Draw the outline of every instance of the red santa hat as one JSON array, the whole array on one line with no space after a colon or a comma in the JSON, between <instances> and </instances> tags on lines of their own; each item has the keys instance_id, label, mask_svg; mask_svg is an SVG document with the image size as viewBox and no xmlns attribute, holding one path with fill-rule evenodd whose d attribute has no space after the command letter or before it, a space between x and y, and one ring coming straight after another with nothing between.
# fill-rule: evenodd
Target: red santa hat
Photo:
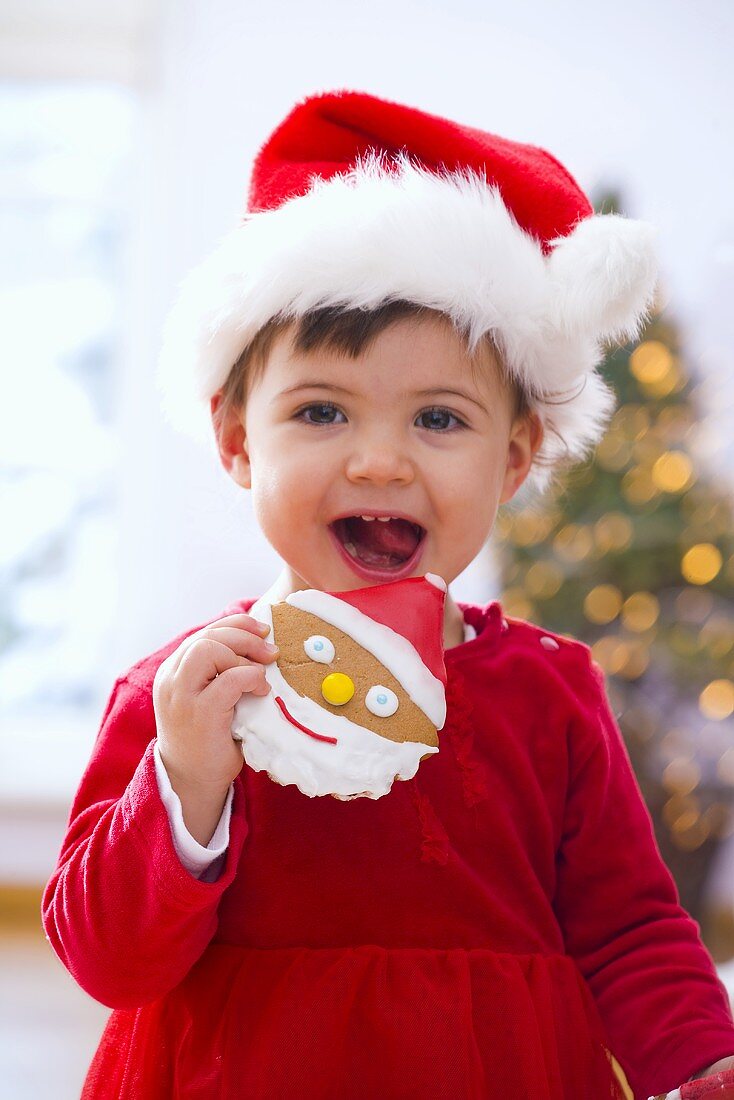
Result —
<instances>
[{"instance_id":1,"label":"red santa hat","mask_svg":"<svg viewBox=\"0 0 734 1100\"><path fill-rule=\"evenodd\" d=\"M551 465L564 454L581 459L604 432L616 400L595 369L603 356L602 341L635 339L655 298L656 268L653 226L613 214L595 215L591 203L567 170L547 151L361 92L342 90L309 96L296 105L263 145L254 161L245 215L210 256L185 279L166 325L158 375L167 417L177 426L198 436L210 433L209 398L223 386L235 362L259 330L272 318L294 318L324 306L371 309L391 299L403 299L444 312L468 338L472 352L484 334L492 333L509 374L522 385L546 430L540 452ZM543 464L532 467L528 480L541 490L551 474Z\"/></svg>"},{"instance_id":2,"label":"red santa hat","mask_svg":"<svg viewBox=\"0 0 734 1100\"><path fill-rule=\"evenodd\" d=\"M387 668L438 729L443 728L446 712L445 694L446 676L443 654L443 616L447 585L439 575L428 573L421 577L415 577L352 591L334 592L306 589L287 595L285 602L316 615L345 633L370 652Z\"/></svg>"}]
</instances>

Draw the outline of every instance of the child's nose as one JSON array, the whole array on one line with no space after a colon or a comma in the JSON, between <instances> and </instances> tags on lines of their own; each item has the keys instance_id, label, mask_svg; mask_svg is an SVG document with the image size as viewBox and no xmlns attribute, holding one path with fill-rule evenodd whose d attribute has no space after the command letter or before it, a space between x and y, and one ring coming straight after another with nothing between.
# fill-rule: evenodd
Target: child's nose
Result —
<instances>
[{"instance_id":1,"label":"child's nose","mask_svg":"<svg viewBox=\"0 0 734 1100\"><path fill-rule=\"evenodd\" d=\"M389 438L383 433L379 433L369 440L364 439L355 447L346 464L346 476L353 481L368 480L380 484L387 484L394 481L408 483L414 479L415 473L412 460L399 441Z\"/></svg>"}]
</instances>

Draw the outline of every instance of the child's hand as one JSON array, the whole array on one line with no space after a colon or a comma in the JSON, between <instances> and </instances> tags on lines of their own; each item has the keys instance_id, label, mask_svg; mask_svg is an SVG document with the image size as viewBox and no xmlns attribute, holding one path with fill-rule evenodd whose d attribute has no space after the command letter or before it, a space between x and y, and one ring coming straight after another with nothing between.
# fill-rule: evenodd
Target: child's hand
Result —
<instances>
[{"instance_id":1,"label":"child's hand","mask_svg":"<svg viewBox=\"0 0 734 1100\"><path fill-rule=\"evenodd\" d=\"M189 636L159 667L153 683L153 698L159 750L174 789L210 791L226 789L245 764L241 745L230 736L234 707L244 692L266 695L270 690L262 665L275 659L278 649L263 640L270 628L246 614L235 614L218 620Z\"/></svg>"}]
</instances>

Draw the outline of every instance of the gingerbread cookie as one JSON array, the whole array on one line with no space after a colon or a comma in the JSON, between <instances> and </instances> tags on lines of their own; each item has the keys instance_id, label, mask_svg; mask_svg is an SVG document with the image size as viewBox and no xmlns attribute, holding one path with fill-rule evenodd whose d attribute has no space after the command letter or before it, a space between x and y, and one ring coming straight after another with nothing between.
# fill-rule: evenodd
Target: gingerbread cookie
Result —
<instances>
[{"instance_id":1,"label":"gingerbread cookie","mask_svg":"<svg viewBox=\"0 0 734 1100\"><path fill-rule=\"evenodd\" d=\"M331 593L302 589L273 604L264 596L249 611L256 619L272 624L268 639L279 646L278 660L263 667L272 689L268 696L243 695L235 708L231 734L242 744L246 764L282 785L293 784L310 797L330 794L345 801L358 797L380 798L390 791L393 781L413 778L422 760L438 752L438 732L444 725L446 672L443 660L443 615L447 584L435 573L347 592Z\"/></svg>"}]
</instances>

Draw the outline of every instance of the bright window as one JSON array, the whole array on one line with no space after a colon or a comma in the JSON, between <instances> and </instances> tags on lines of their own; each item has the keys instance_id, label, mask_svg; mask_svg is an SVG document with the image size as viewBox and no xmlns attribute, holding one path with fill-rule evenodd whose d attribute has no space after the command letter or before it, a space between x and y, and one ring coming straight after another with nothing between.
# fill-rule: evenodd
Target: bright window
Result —
<instances>
[{"instance_id":1,"label":"bright window","mask_svg":"<svg viewBox=\"0 0 734 1100\"><path fill-rule=\"evenodd\" d=\"M97 84L33 84L0 85L0 353L2 364L0 439L0 796L5 800L35 794L40 799L72 793L89 750L89 730L98 725L105 642L113 628L116 578L116 440L115 413L122 315L124 260L128 223L135 94L128 89Z\"/></svg>"}]
</instances>

